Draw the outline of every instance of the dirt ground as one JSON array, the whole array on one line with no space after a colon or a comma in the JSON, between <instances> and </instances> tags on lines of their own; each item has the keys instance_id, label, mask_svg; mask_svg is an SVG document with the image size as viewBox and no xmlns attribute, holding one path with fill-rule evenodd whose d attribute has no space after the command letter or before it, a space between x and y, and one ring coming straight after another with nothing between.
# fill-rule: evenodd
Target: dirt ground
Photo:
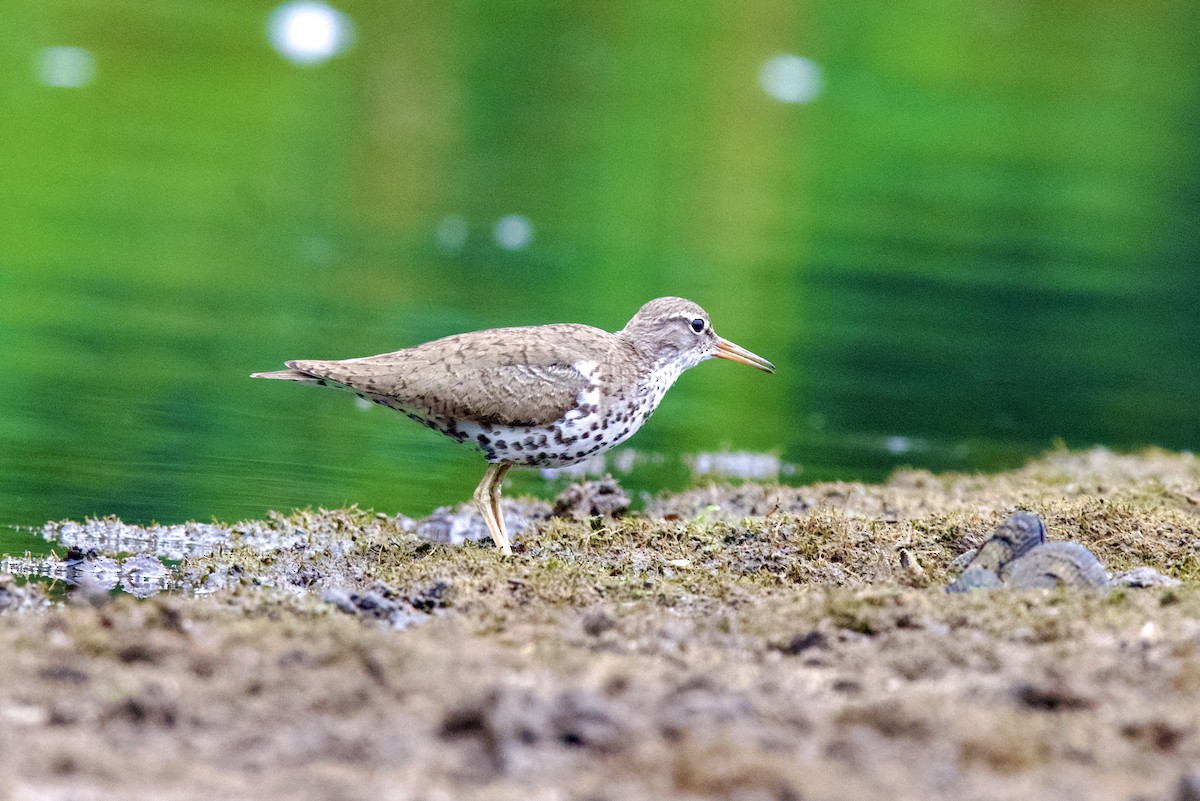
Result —
<instances>
[{"instance_id":1,"label":"dirt ground","mask_svg":"<svg viewBox=\"0 0 1200 801\"><path fill-rule=\"evenodd\" d=\"M302 513L228 526L229 543L178 564L180 590L141 600L86 589L49 601L40 587L0 577L0 799L579 799L1150 799L1196 801L1200 792L1200 459L1154 451L1128 455L1053 452L1016 471L990 476L900 472L883 484L712 486L661 499L624 518L541 518L549 504L517 505L534 521L517 538L515 558L501 560L488 543L432 544L409 521L353 510ZM1176 587L945 592L954 558L980 543L1015 508L1042 514L1050 539L1082 542L1112 571L1145 565L1181 581Z\"/></svg>"}]
</instances>

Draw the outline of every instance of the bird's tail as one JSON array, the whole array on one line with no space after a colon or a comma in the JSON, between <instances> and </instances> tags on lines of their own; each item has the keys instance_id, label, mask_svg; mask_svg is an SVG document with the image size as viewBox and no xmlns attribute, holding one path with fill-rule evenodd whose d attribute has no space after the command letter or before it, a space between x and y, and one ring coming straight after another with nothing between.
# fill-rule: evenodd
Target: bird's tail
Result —
<instances>
[{"instance_id":1,"label":"bird's tail","mask_svg":"<svg viewBox=\"0 0 1200 801\"><path fill-rule=\"evenodd\" d=\"M254 373L249 377L256 378L283 380L314 384L322 384L326 383L324 380L299 370L292 369L278 371Z\"/></svg>"}]
</instances>

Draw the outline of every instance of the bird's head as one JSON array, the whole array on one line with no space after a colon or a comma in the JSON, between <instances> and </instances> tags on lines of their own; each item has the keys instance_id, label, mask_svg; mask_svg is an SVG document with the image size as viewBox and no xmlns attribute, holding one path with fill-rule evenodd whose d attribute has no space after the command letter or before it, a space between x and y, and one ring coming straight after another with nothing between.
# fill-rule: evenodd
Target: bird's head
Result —
<instances>
[{"instance_id":1,"label":"bird's head","mask_svg":"<svg viewBox=\"0 0 1200 801\"><path fill-rule=\"evenodd\" d=\"M775 371L774 365L765 359L717 335L713 329L707 312L697 304L684 298L663 297L644 304L619 334L628 340L637 351L644 354L656 365L669 363L677 365L681 371L710 358L722 358L749 365L770 373Z\"/></svg>"}]
</instances>

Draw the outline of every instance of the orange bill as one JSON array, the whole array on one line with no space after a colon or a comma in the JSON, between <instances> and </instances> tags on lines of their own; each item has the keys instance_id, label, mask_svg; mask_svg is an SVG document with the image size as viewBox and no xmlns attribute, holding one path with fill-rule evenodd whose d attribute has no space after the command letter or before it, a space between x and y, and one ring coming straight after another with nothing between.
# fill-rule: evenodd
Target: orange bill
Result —
<instances>
[{"instance_id":1,"label":"orange bill","mask_svg":"<svg viewBox=\"0 0 1200 801\"><path fill-rule=\"evenodd\" d=\"M718 337L718 344L715 356L755 367L769 373L776 372L773 364L765 359L727 340Z\"/></svg>"}]
</instances>

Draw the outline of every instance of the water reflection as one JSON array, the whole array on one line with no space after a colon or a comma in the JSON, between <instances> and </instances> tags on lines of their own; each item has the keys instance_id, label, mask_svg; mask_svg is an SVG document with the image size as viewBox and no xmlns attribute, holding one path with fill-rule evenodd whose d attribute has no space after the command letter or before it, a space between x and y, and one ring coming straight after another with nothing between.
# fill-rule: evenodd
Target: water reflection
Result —
<instances>
[{"instance_id":1,"label":"water reflection","mask_svg":"<svg viewBox=\"0 0 1200 801\"><path fill-rule=\"evenodd\" d=\"M64 559L54 554L0 557L0 573L62 582L85 593L118 589L138 597L146 597L165 590L185 590L199 594L216 588L192 576L180 577L163 560L178 561L190 556L206 555L240 537L245 544L266 549L279 546L281 539L269 534L265 524L235 528L191 522L186 524L137 526L110 517L46 523L38 532L44 540L68 548Z\"/></svg>"},{"instance_id":2,"label":"water reflection","mask_svg":"<svg viewBox=\"0 0 1200 801\"><path fill-rule=\"evenodd\" d=\"M41 535L45 539L82 552L94 552L108 554L149 554L169 560L177 561L189 556L207 555L230 540L230 527L192 522L174 525L153 524L146 526L133 525L111 518L51 522L42 527Z\"/></svg>"},{"instance_id":3,"label":"water reflection","mask_svg":"<svg viewBox=\"0 0 1200 801\"><path fill-rule=\"evenodd\" d=\"M154 557L142 554L120 559L90 551L85 552L72 548L62 560L57 555L39 556L0 556L0 573L25 578L49 580L53 582L60 582L70 588L78 588L85 592L106 592L118 589L140 598L147 597L176 586L171 569Z\"/></svg>"}]
</instances>

